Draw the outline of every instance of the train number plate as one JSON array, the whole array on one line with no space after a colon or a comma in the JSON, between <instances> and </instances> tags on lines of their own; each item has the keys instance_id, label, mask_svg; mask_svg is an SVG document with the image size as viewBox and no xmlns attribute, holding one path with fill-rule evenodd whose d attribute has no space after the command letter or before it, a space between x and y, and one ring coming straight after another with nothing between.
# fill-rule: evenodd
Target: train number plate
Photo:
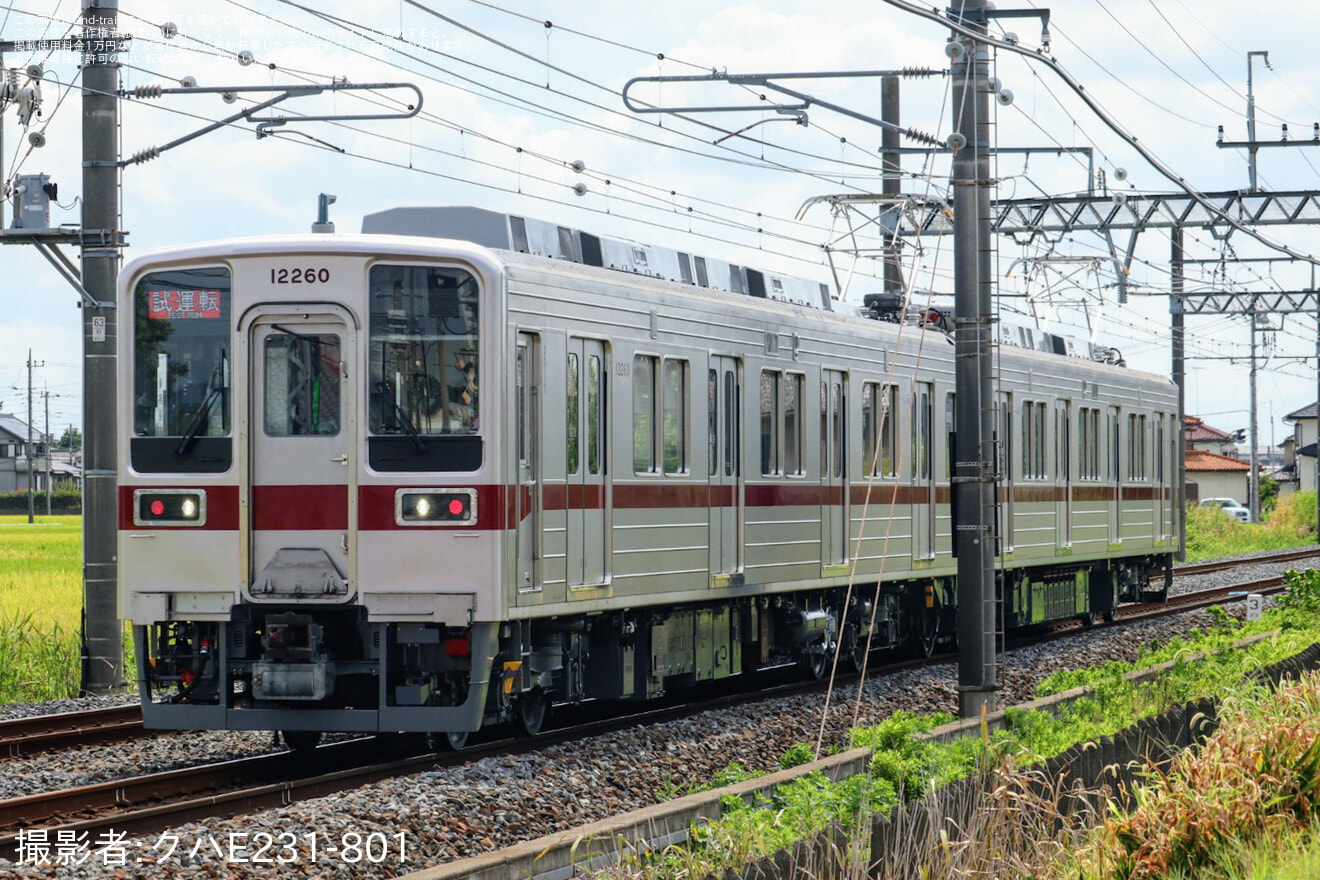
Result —
<instances>
[{"instance_id":1,"label":"train number plate","mask_svg":"<svg viewBox=\"0 0 1320 880\"><path fill-rule=\"evenodd\" d=\"M328 268L308 266L304 267L289 267L271 268L270 280L272 284L303 284L326 283L330 282L330 272Z\"/></svg>"}]
</instances>

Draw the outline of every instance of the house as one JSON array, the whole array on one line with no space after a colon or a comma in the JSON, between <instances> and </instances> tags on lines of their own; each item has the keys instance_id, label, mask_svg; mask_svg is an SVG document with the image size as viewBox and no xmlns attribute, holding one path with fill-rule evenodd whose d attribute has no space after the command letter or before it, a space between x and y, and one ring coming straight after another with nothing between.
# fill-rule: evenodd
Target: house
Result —
<instances>
[{"instance_id":1,"label":"house","mask_svg":"<svg viewBox=\"0 0 1320 880\"><path fill-rule=\"evenodd\" d=\"M48 439L43 433L35 429L30 429L27 423L10 414L0 413L0 492L26 491L28 487L28 457L30 453L36 457L32 463L34 488L41 491L45 486L45 457ZM28 448L30 434L33 449Z\"/></svg>"},{"instance_id":2,"label":"house","mask_svg":"<svg viewBox=\"0 0 1320 880\"><path fill-rule=\"evenodd\" d=\"M1284 454L1284 466L1276 476L1282 488L1285 484L1299 490L1315 489L1316 485L1316 444L1317 438L1316 419L1317 405L1313 403L1284 416L1284 420L1293 424L1293 436L1281 444Z\"/></svg>"},{"instance_id":3,"label":"house","mask_svg":"<svg viewBox=\"0 0 1320 880\"><path fill-rule=\"evenodd\" d=\"M1184 419L1184 442L1186 450L1199 450L1232 457L1236 455L1236 436L1230 433L1208 425L1198 417L1187 415Z\"/></svg>"},{"instance_id":4,"label":"house","mask_svg":"<svg viewBox=\"0 0 1320 880\"><path fill-rule=\"evenodd\" d=\"M1217 497L1232 498L1245 505L1250 495L1249 477L1251 468L1250 462L1209 451L1190 449L1185 454L1185 467L1189 486L1188 501ZM1196 485L1196 491L1194 496L1191 487L1193 481Z\"/></svg>"}]
</instances>

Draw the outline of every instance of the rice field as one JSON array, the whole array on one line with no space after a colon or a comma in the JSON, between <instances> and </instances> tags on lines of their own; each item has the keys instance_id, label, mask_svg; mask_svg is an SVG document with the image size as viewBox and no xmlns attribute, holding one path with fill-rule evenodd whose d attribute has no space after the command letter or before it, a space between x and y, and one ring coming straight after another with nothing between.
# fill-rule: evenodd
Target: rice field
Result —
<instances>
[{"instance_id":1,"label":"rice field","mask_svg":"<svg viewBox=\"0 0 1320 880\"><path fill-rule=\"evenodd\" d=\"M82 518L78 516L38 517L36 523L28 524L26 515L0 516L0 703L55 699L77 695L79 684L79 636L82 599Z\"/></svg>"},{"instance_id":2,"label":"rice field","mask_svg":"<svg viewBox=\"0 0 1320 880\"><path fill-rule=\"evenodd\" d=\"M67 629L78 629L81 605L82 517L78 516L37 517L37 522L29 526L26 515L0 516L0 619L30 616L35 625L46 627L56 623Z\"/></svg>"}]
</instances>

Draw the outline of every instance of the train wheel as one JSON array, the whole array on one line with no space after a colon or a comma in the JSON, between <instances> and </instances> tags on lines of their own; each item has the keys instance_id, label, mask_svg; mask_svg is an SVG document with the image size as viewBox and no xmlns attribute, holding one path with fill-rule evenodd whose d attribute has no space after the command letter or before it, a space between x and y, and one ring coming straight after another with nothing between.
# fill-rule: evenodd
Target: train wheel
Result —
<instances>
[{"instance_id":1,"label":"train wheel","mask_svg":"<svg viewBox=\"0 0 1320 880\"><path fill-rule=\"evenodd\" d=\"M1090 628L1094 626L1097 620L1097 616L1095 612L1091 611L1087 611L1079 616L1079 620L1083 628Z\"/></svg>"},{"instance_id":2,"label":"train wheel","mask_svg":"<svg viewBox=\"0 0 1320 880\"><path fill-rule=\"evenodd\" d=\"M820 680L825 677L828 667L828 657L825 651L814 652L808 649L803 651L799 658L799 664L812 680Z\"/></svg>"},{"instance_id":3,"label":"train wheel","mask_svg":"<svg viewBox=\"0 0 1320 880\"><path fill-rule=\"evenodd\" d=\"M514 726L519 733L529 736L534 736L540 732L549 713L551 701L548 694L541 688L536 688L520 696L514 708Z\"/></svg>"},{"instance_id":4,"label":"train wheel","mask_svg":"<svg viewBox=\"0 0 1320 880\"><path fill-rule=\"evenodd\" d=\"M855 622L845 624L842 640L842 655L848 668L855 672L861 672L865 664L867 652L866 640L862 637L859 624Z\"/></svg>"},{"instance_id":5,"label":"train wheel","mask_svg":"<svg viewBox=\"0 0 1320 880\"><path fill-rule=\"evenodd\" d=\"M451 731L447 732L434 732L426 734L428 747L436 751L460 751L466 747L470 733L466 731L457 732Z\"/></svg>"},{"instance_id":6,"label":"train wheel","mask_svg":"<svg viewBox=\"0 0 1320 880\"><path fill-rule=\"evenodd\" d=\"M940 611L938 607L926 609L919 613L919 622L920 630L918 634L918 644L922 657L929 658L935 654L940 635Z\"/></svg>"},{"instance_id":7,"label":"train wheel","mask_svg":"<svg viewBox=\"0 0 1320 880\"><path fill-rule=\"evenodd\" d=\"M280 732L285 743L293 752L309 752L315 749L319 743L322 735L319 731L289 730Z\"/></svg>"},{"instance_id":8,"label":"train wheel","mask_svg":"<svg viewBox=\"0 0 1320 880\"><path fill-rule=\"evenodd\" d=\"M1105 623L1113 623L1116 618L1116 611L1106 611L1102 613L1102 618Z\"/></svg>"}]
</instances>

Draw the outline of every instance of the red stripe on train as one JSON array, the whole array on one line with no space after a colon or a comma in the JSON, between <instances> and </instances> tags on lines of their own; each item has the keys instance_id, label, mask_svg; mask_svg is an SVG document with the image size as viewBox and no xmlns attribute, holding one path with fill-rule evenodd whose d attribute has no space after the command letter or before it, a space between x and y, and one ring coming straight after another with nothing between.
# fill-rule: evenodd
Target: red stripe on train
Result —
<instances>
[{"instance_id":1,"label":"red stripe on train","mask_svg":"<svg viewBox=\"0 0 1320 880\"><path fill-rule=\"evenodd\" d=\"M348 530L348 487L343 484L328 485L253 485L251 489L252 517L252 529L263 531L292 530Z\"/></svg>"}]
</instances>

